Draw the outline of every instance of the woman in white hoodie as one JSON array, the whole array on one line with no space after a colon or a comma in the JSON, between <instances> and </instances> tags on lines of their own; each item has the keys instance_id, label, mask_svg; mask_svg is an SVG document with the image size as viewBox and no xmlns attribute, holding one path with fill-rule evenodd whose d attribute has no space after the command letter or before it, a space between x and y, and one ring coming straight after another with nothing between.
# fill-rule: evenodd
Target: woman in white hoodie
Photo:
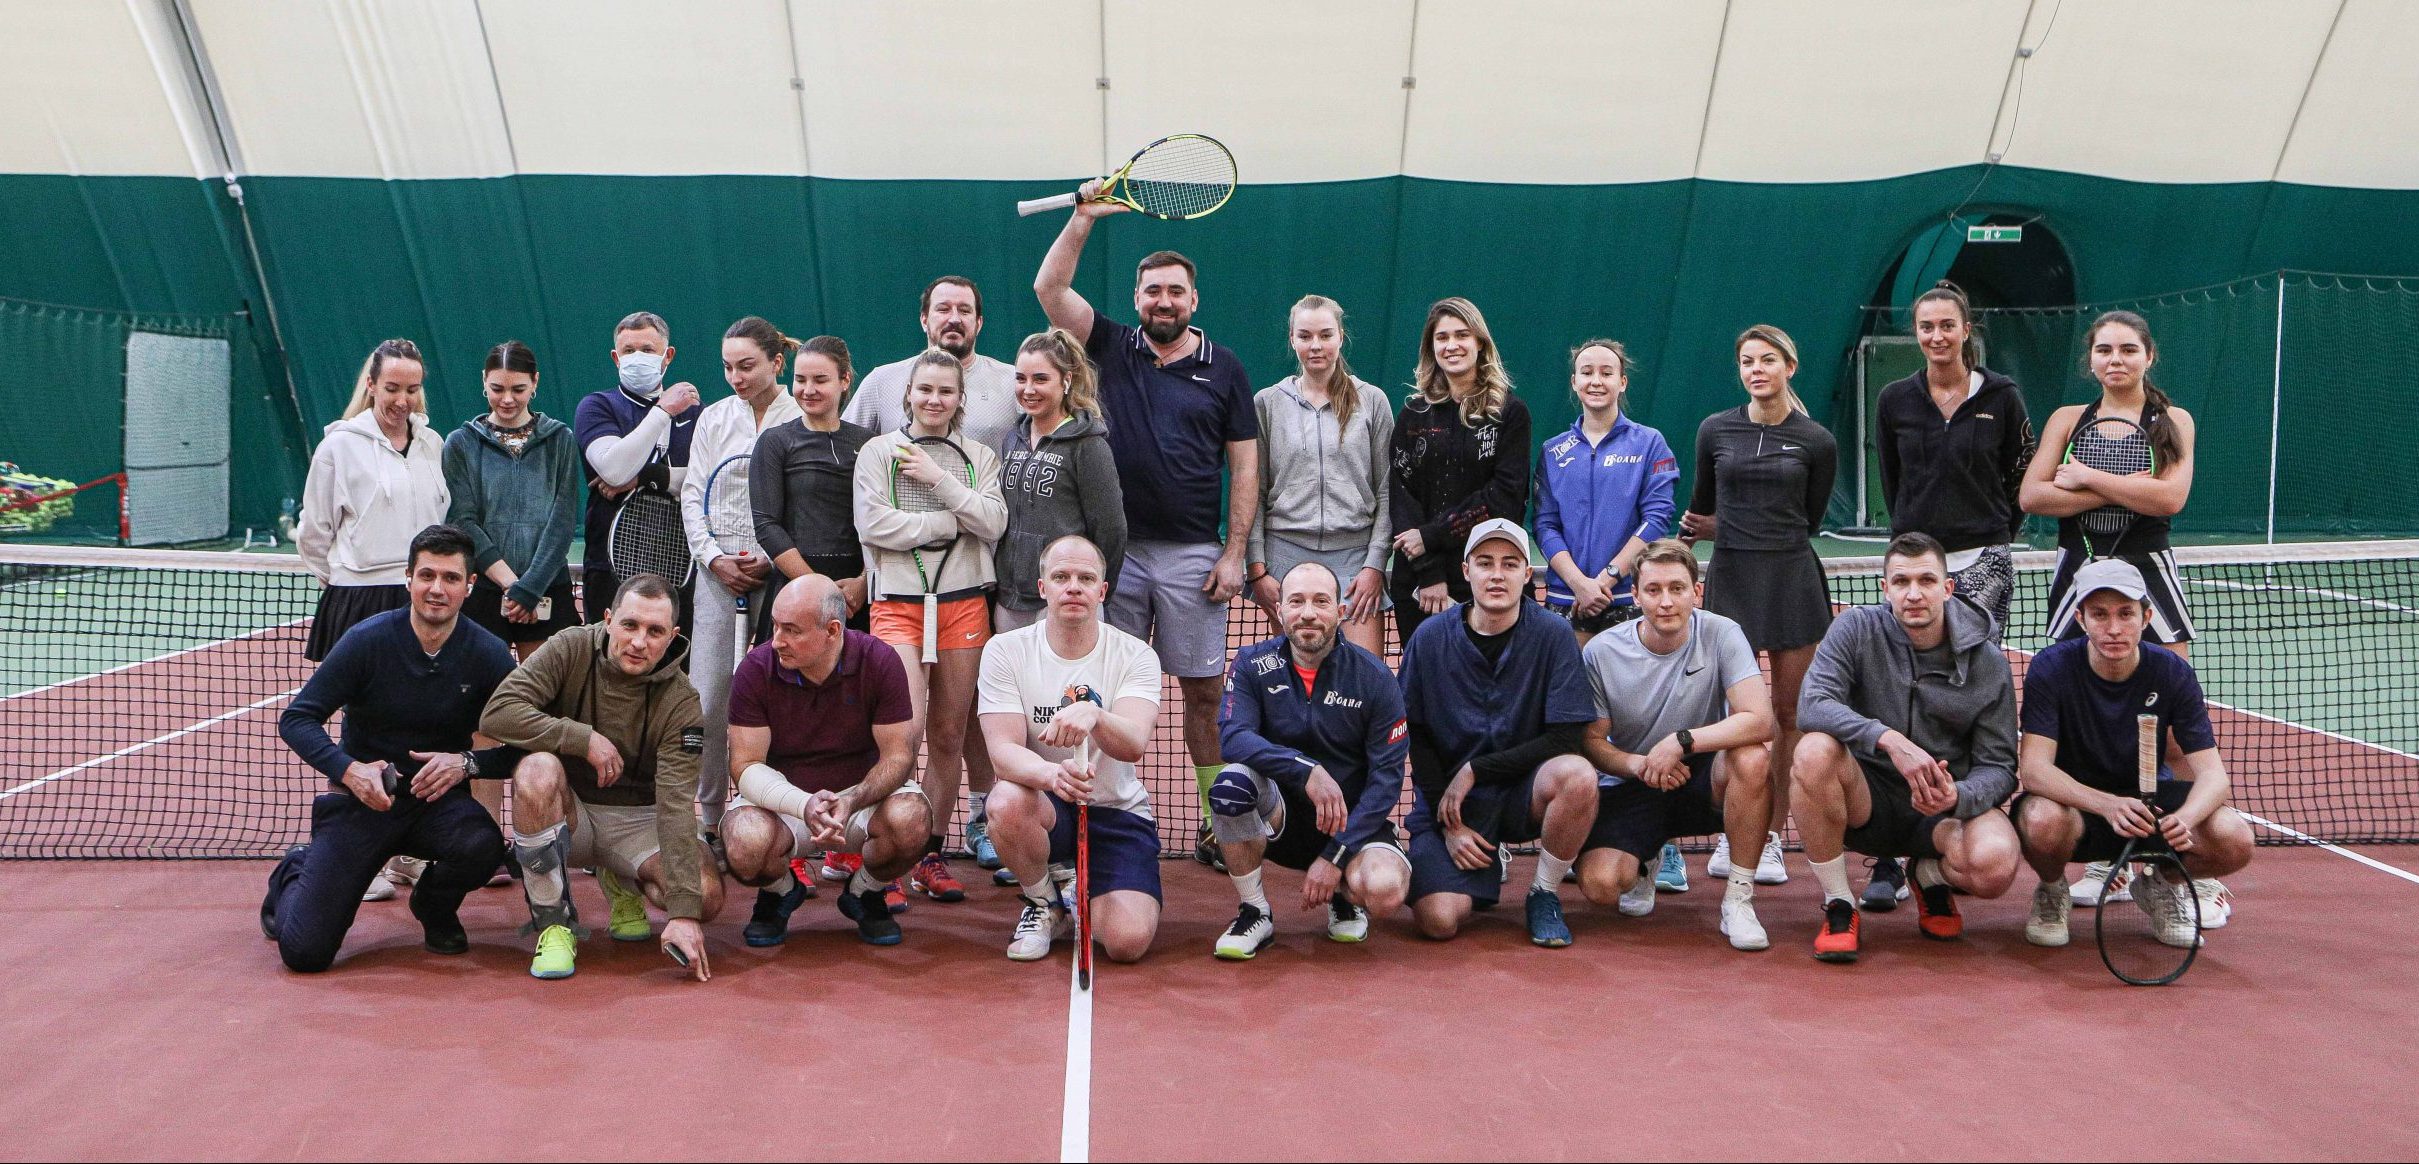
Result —
<instances>
[{"instance_id":1,"label":"woman in white hoodie","mask_svg":"<svg viewBox=\"0 0 2419 1164\"><path fill-rule=\"evenodd\" d=\"M442 464L443 438L429 426L423 392L424 360L410 340L390 339L380 343L366 359L342 419L327 426L310 465L295 539L300 558L325 583L304 655L318 663L349 628L368 617L406 605L405 572L409 542L420 530L445 521L451 499Z\"/></svg>"}]
</instances>

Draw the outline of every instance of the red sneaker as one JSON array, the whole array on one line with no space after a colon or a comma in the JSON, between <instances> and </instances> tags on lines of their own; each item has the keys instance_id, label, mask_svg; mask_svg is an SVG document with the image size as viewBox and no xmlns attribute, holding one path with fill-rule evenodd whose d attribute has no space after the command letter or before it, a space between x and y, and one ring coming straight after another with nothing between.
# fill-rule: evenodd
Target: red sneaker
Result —
<instances>
[{"instance_id":1,"label":"red sneaker","mask_svg":"<svg viewBox=\"0 0 2419 1164\"><path fill-rule=\"evenodd\" d=\"M909 900L900 882L893 880L884 889L884 899L892 914L905 913L910 907Z\"/></svg>"},{"instance_id":2,"label":"red sneaker","mask_svg":"<svg viewBox=\"0 0 2419 1164\"><path fill-rule=\"evenodd\" d=\"M826 880L843 883L862 866L862 858L860 854L843 852L828 852L822 857L820 875Z\"/></svg>"},{"instance_id":3,"label":"red sneaker","mask_svg":"<svg viewBox=\"0 0 2419 1164\"><path fill-rule=\"evenodd\" d=\"M1860 916L1853 902L1843 899L1830 899L1824 906L1824 923L1814 939L1814 956L1819 960L1830 962L1854 962L1859 955L1859 930Z\"/></svg>"},{"instance_id":4,"label":"red sneaker","mask_svg":"<svg viewBox=\"0 0 2419 1164\"><path fill-rule=\"evenodd\" d=\"M938 854L926 854L911 871L909 879L910 888L940 902L959 902L965 899L964 887L952 874L943 858Z\"/></svg>"},{"instance_id":5,"label":"red sneaker","mask_svg":"<svg viewBox=\"0 0 2419 1164\"><path fill-rule=\"evenodd\" d=\"M796 883L804 892L805 897L811 898L817 896L817 890L807 862L804 858L792 858L789 863L789 870Z\"/></svg>"},{"instance_id":6,"label":"red sneaker","mask_svg":"<svg viewBox=\"0 0 2419 1164\"><path fill-rule=\"evenodd\" d=\"M1942 941L1956 940L1962 935L1962 919L1954 898L1954 891L1948 884L1943 883L1929 886L1918 885L1914 895L1918 909L1919 931L1926 938Z\"/></svg>"}]
</instances>

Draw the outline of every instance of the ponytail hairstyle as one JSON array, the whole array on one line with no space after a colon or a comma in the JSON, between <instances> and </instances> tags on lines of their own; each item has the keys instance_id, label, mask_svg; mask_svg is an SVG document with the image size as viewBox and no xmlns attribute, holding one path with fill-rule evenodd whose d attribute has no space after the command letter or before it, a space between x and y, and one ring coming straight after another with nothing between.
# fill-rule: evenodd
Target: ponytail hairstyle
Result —
<instances>
[{"instance_id":1,"label":"ponytail hairstyle","mask_svg":"<svg viewBox=\"0 0 2419 1164\"><path fill-rule=\"evenodd\" d=\"M530 375L534 380L539 374L538 363L533 351L520 341L508 339L492 348L486 356L482 369L483 373L501 370Z\"/></svg>"},{"instance_id":2,"label":"ponytail hairstyle","mask_svg":"<svg viewBox=\"0 0 2419 1164\"><path fill-rule=\"evenodd\" d=\"M1609 338L1593 337L1584 340L1571 349L1572 372L1575 376L1579 355L1592 348L1605 348L1614 355L1625 387L1616 395L1615 406L1617 412L1626 412L1627 382L1634 368L1634 361L1621 342Z\"/></svg>"},{"instance_id":3,"label":"ponytail hairstyle","mask_svg":"<svg viewBox=\"0 0 2419 1164\"><path fill-rule=\"evenodd\" d=\"M1967 333L1959 351L1967 372L1981 368L1982 348L1979 325L1975 319L1968 297L1958 286L1946 279L1941 279L1931 288L1916 297L1910 307L1910 322L1914 311L1927 301L1938 301L1953 304Z\"/></svg>"},{"instance_id":4,"label":"ponytail hairstyle","mask_svg":"<svg viewBox=\"0 0 2419 1164\"><path fill-rule=\"evenodd\" d=\"M395 338L380 342L366 359L358 375L355 387L341 418L348 420L370 409L372 390L385 366L389 361L408 361L425 364L421 351L408 339ZM413 411L424 418L427 414L425 389Z\"/></svg>"},{"instance_id":5,"label":"ponytail hairstyle","mask_svg":"<svg viewBox=\"0 0 2419 1164\"><path fill-rule=\"evenodd\" d=\"M949 431L953 436L962 429L965 413L965 380L964 369L958 358L942 348L932 346L925 349L910 361L901 395L902 413L907 416L909 425L914 423L914 412L910 401L917 376L924 368L945 368L956 381L960 389L960 403L952 414Z\"/></svg>"},{"instance_id":6,"label":"ponytail hairstyle","mask_svg":"<svg viewBox=\"0 0 2419 1164\"><path fill-rule=\"evenodd\" d=\"M1797 349L1792 339L1780 328L1767 324L1758 324L1750 327L1740 334L1734 344L1734 354L1751 340L1763 342L1774 348L1781 354L1793 377L1800 364ZM1791 385L1784 385L1784 395L1790 409L1801 414L1809 413Z\"/></svg>"},{"instance_id":7,"label":"ponytail hairstyle","mask_svg":"<svg viewBox=\"0 0 2419 1164\"><path fill-rule=\"evenodd\" d=\"M769 358L779 361L786 358L800 347L799 342L785 335L776 327L762 317L751 315L735 321L725 332L723 339L743 338L753 342Z\"/></svg>"},{"instance_id":8,"label":"ponytail hairstyle","mask_svg":"<svg viewBox=\"0 0 2419 1164\"><path fill-rule=\"evenodd\" d=\"M1065 387L1063 409L1071 417L1083 412L1100 417L1097 374L1081 343L1067 330L1055 327L1030 335L1018 346L1017 355L1036 354L1043 358L1058 372Z\"/></svg>"},{"instance_id":9,"label":"ponytail hairstyle","mask_svg":"<svg viewBox=\"0 0 2419 1164\"><path fill-rule=\"evenodd\" d=\"M2173 465L2183 454L2181 438L2170 414L2174 405L2170 397L2149 380L2147 365L2141 382L2145 398L2142 426L2161 465ZM2098 315L2087 328L2084 347L2087 375L2089 370L2089 354L2099 332L2106 326L2123 326L2134 330L2140 337L2152 364L2157 360L2157 346L2145 318L2139 314L2128 310L2111 310Z\"/></svg>"},{"instance_id":10,"label":"ponytail hairstyle","mask_svg":"<svg viewBox=\"0 0 2419 1164\"><path fill-rule=\"evenodd\" d=\"M1422 329L1415 373L1415 387L1418 395L1432 406L1453 400L1449 378L1434 357L1433 338L1441 319L1450 316L1469 327L1478 348L1474 371L1477 389L1461 409L1464 426L1497 420L1514 389L1491 333L1477 306L1467 298L1457 296L1441 299L1431 306Z\"/></svg>"},{"instance_id":11,"label":"ponytail hairstyle","mask_svg":"<svg viewBox=\"0 0 2419 1164\"><path fill-rule=\"evenodd\" d=\"M820 355L832 362L841 380L853 383L853 367L849 350L845 342L837 336L819 335L802 342L792 341L801 355L810 353ZM793 363L793 377L795 373L795 364Z\"/></svg>"},{"instance_id":12,"label":"ponytail hairstyle","mask_svg":"<svg viewBox=\"0 0 2419 1164\"><path fill-rule=\"evenodd\" d=\"M1339 339L1334 371L1336 378L1331 381L1330 396L1340 432L1349 427L1359 405L1359 391L1343 350L1350 337L1345 326L1345 310L1331 298L1316 293L1303 295L1289 310L1289 327L1291 315L1307 310L1327 311L1333 315Z\"/></svg>"}]
</instances>

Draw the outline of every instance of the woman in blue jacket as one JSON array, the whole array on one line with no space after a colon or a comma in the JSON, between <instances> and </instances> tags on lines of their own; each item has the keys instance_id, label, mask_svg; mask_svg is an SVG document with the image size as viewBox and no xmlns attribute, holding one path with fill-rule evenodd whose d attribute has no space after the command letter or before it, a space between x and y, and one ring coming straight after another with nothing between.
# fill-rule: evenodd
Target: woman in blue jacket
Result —
<instances>
[{"instance_id":1,"label":"woman in blue jacket","mask_svg":"<svg viewBox=\"0 0 2419 1164\"><path fill-rule=\"evenodd\" d=\"M1588 339L1573 350L1572 386L1582 411L1569 429L1544 441L1536 473L1538 546L1549 562L1547 608L1571 621L1582 646L1598 632L1638 616L1631 594L1636 559L1652 541L1669 536L1675 511L1676 460L1661 432L1627 417L1622 410L1631 363L1622 344L1608 339Z\"/></svg>"}]
</instances>

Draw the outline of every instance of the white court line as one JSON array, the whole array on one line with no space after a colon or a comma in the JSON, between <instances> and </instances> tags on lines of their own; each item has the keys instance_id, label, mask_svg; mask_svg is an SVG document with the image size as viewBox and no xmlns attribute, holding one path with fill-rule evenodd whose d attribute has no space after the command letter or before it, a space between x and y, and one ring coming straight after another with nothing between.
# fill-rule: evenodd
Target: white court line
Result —
<instances>
[{"instance_id":1,"label":"white court line","mask_svg":"<svg viewBox=\"0 0 2419 1164\"><path fill-rule=\"evenodd\" d=\"M2253 814L2237 809L2238 814L2251 822L2302 842L2307 843L2415 884L2419 884L2419 875L2381 862L2351 850L2322 840L2286 826L2279 825Z\"/></svg>"},{"instance_id":2,"label":"white court line","mask_svg":"<svg viewBox=\"0 0 2419 1164\"><path fill-rule=\"evenodd\" d=\"M1065 1164L1083 1164L1089 1160L1089 1114L1091 1094L1091 1044L1093 1009L1092 991L1081 986L1076 969L1071 965L1066 1071L1062 1104L1061 1161ZM1071 963L1079 963L1080 958L1071 958Z\"/></svg>"},{"instance_id":3,"label":"white court line","mask_svg":"<svg viewBox=\"0 0 2419 1164\"><path fill-rule=\"evenodd\" d=\"M296 688L253 703L119 749L106 755L95 757L17 786L0 793L1 801L97 766L141 752L155 746L201 731L217 724L264 708L297 694L302 689Z\"/></svg>"},{"instance_id":4,"label":"white court line","mask_svg":"<svg viewBox=\"0 0 2419 1164\"><path fill-rule=\"evenodd\" d=\"M2243 591L2258 594L2277 592L2314 596L2399 614L2419 613L2409 607L2383 600L2331 589L2242 583L2219 579L2185 579L2185 585Z\"/></svg>"},{"instance_id":5,"label":"white court line","mask_svg":"<svg viewBox=\"0 0 2419 1164\"><path fill-rule=\"evenodd\" d=\"M1 696L0 703L36 695L86 682L114 674L239 642L308 622L307 616L229 638L214 640L194 646L157 655L100 671Z\"/></svg>"}]
</instances>

